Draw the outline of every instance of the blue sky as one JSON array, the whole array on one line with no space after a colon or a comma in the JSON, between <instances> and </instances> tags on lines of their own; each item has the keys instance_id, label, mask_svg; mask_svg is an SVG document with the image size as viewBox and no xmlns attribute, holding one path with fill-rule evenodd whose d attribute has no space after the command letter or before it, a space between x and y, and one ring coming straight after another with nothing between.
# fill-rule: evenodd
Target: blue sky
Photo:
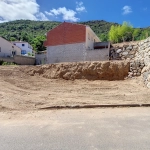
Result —
<instances>
[{"instance_id":1,"label":"blue sky","mask_svg":"<svg viewBox=\"0 0 150 150\"><path fill-rule=\"evenodd\" d=\"M95 0L58 0L60 1L54 0L1 0L0 3L0 22L4 22L9 21L21 19L38 20L62 21L79 22L79 21L100 20L105 20L111 22L122 23L123 21L127 21L131 23L134 27L146 27L150 26L149 15L150 17L150 0Z\"/></svg>"}]
</instances>

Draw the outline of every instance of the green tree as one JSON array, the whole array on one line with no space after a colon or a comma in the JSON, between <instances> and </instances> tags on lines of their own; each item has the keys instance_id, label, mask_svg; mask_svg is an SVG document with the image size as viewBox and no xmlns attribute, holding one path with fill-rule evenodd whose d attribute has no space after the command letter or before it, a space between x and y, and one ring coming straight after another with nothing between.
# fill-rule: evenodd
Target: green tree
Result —
<instances>
[{"instance_id":1,"label":"green tree","mask_svg":"<svg viewBox=\"0 0 150 150\"><path fill-rule=\"evenodd\" d=\"M131 24L127 22L123 22L123 23L119 30L120 37L121 37L123 42L126 41L130 41L132 38L133 28Z\"/></svg>"},{"instance_id":2,"label":"green tree","mask_svg":"<svg viewBox=\"0 0 150 150\"><path fill-rule=\"evenodd\" d=\"M45 36L38 36L32 40L32 45L34 50L38 52L38 51L42 51L46 50L46 47L44 47L43 43L46 39Z\"/></svg>"},{"instance_id":3,"label":"green tree","mask_svg":"<svg viewBox=\"0 0 150 150\"><path fill-rule=\"evenodd\" d=\"M133 27L129 24L131 23L123 22L124 23L120 26L121 25L117 26L112 25L109 32L109 40L115 43L117 42L128 41L132 40Z\"/></svg>"},{"instance_id":4,"label":"green tree","mask_svg":"<svg viewBox=\"0 0 150 150\"><path fill-rule=\"evenodd\" d=\"M136 38L138 37L140 33L140 29L134 29L132 36L133 41L135 40L139 40Z\"/></svg>"},{"instance_id":5,"label":"green tree","mask_svg":"<svg viewBox=\"0 0 150 150\"><path fill-rule=\"evenodd\" d=\"M108 41L108 34L103 33L99 35L100 39L102 42L107 41Z\"/></svg>"},{"instance_id":6,"label":"green tree","mask_svg":"<svg viewBox=\"0 0 150 150\"><path fill-rule=\"evenodd\" d=\"M10 41L15 41L16 39L14 37L10 37Z\"/></svg>"},{"instance_id":7,"label":"green tree","mask_svg":"<svg viewBox=\"0 0 150 150\"><path fill-rule=\"evenodd\" d=\"M28 56L32 56L32 53L28 52Z\"/></svg>"},{"instance_id":8,"label":"green tree","mask_svg":"<svg viewBox=\"0 0 150 150\"><path fill-rule=\"evenodd\" d=\"M114 43L120 42L118 41L120 40L119 37L121 35L118 34L118 30L120 27L121 26L116 26L112 25L110 30L109 33L109 40L113 42Z\"/></svg>"},{"instance_id":9,"label":"green tree","mask_svg":"<svg viewBox=\"0 0 150 150\"><path fill-rule=\"evenodd\" d=\"M142 40L148 37L149 35L150 37L150 30L148 29L142 31L140 37L141 37L141 41Z\"/></svg>"}]
</instances>

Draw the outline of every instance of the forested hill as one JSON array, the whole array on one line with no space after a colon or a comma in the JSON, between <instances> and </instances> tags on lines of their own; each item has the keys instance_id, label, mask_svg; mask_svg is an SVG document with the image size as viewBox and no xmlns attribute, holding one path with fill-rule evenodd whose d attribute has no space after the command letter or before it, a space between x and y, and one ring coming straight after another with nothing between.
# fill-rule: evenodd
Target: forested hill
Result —
<instances>
[{"instance_id":1,"label":"forested hill","mask_svg":"<svg viewBox=\"0 0 150 150\"><path fill-rule=\"evenodd\" d=\"M30 41L34 38L38 36L44 35L46 32L52 29L61 23L62 22L44 21L39 21L21 20L17 20L19 21L15 21L3 23L0 24L0 36L4 37L9 40L20 40L18 39ZM80 22L80 24L89 25L100 38L101 33L107 34L110 29L111 25L115 24L116 23L112 23L101 20L102 21L96 21Z\"/></svg>"},{"instance_id":2,"label":"forested hill","mask_svg":"<svg viewBox=\"0 0 150 150\"><path fill-rule=\"evenodd\" d=\"M22 20L18 20L16 21L8 22L4 23L0 23L0 36L1 36L10 41L20 40L29 42L34 48L36 51L44 50L44 47L42 45L42 44L45 39L45 33L52 29L61 23L62 22L48 21L38 21ZM107 22L103 20L94 20L96 21L79 22L80 24L89 25L102 41L107 41L108 39L108 33L112 25L118 25L117 23L113 23ZM145 34L146 31L147 35L150 33L150 28L146 28L144 29L140 29L139 39L144 38Z\"/></svg>"},{"instance_id":3,"label":"forested hill","mask_svg":"<svg viewBox=\"0 0 150 150\"><path fill-rule=\"evenodd\" d=\"M13 21L4 23L0 23L0 35L8 40L19 40L32 41L32 39L38 36L44 36L46 32L50 30L60 24L60 22L41 21L37 21L23 20L16 20L18 21Z\"/></svg>"}]
</instances>

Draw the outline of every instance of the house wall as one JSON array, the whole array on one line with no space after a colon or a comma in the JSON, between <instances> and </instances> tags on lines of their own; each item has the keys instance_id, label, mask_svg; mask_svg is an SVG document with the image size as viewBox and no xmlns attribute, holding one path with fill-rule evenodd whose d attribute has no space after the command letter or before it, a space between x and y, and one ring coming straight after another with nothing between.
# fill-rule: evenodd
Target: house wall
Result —
<instances>
[{"instance_id":1,"label":"house wall","mask_svg":"<svg viewBox=\"0 0 150 150\"><path fill-rule=\"evenodd\" d=\"M44 44L47 48L47 63L51 63L68 62L73 62L93 60L93 61L108 60L109 54L109 49L107 52L107 49L103 50L94 50L94 42L100 42L100 40L92 30L89 26L82 25L78 24L68 23L64 22L58 26L47 33L47 41L44 42ZM42 57L39 59L37 57L37 63L41 59L45 56L41 56ZM93 51L88 51L91 50ZM40 56L36 56L39 57L40 57ZM107 55L108 53L108 57Z\"/></svg>"},{"instance_id":2,"label":"house wall","mask_svg":"<svg viewBox=\"0 0 150 150\"><path fill-rule=\"evenodd\" d=\"M17 47L10 42L6 40L1 37L0 38L0 57L11 57L12 56L12 52L15 51L16 53L16 55L21 55L21 49L18 47Z\"/></svg>"},{"instance_id":3,"label":"house wall","mask_svg":"<svg viewBox=\"0 0 150 150\"><path fill-rule=\"evenodd\" d=\"M94 42L100 42L100 40L97 36L92 30L91 28L87 26L86 29L86 49L94 49Z\"/></svg>"},{"instance_id":4,"label":"house wall","mask_svg":"<svg viewBox=\"0 0 150 150\"><path fill-rule=\"evenodd\" d=\"M106 49L100 49L90 50L86 50L86 61L105 61L109 60L109 49L108 48Z\"/></svg>"},{"instance_id":5,"label":"house wall","mask_svg":"<svg viewBox=\"0 0 150 150\"><path fill-rule=\"evenodd\" d=\"M15 63L19 65L35 65L35 58L34 57L30 57L18 55L13 56L15 57L6 58L0 57L0 61L8 62L12 63L10 62Z\"/></svg>"},{"instance_id":6,"label":"house wall","mask_svg":"<svg viewBox=\"0 0 150 150\"><path fill-rule=\"evenodd\" d=\"M76 44L71 44L55 46L51 46L47 48L47 63L49 64L54 63L67 62L71 62L88 61L104 61L109 60L109 49L91 50L86 50L85 43L78 43Z\"/></svg>"},{"instance_id":7,"label":"house wall","mask_svg":"<svg viewBox=\"0 0 150 150\"><path fill-rule=\"evenodd\" d=\"M23 56L15 55L14 58L14 62L19 65L35 65L35 58L33 57Z\"/></svg>"},{"instance_id":8,"label":"house wall","mask_svg":"<svg viewBox=\"0 0 150 150\"><path fill-rule=\"evenodd\" d=\"M25 42L13 42L13 45L14 43L17 47L21 48L22 52L24 51L27 52L22 54L24 55L30 53L32 54L32 48L29 43ZM25 46L22 45L23 43L24 45Z\"/></svg>"},{"instance_id":9,"label":"house wall","mask_svg":"<svg viewBox=\"0 0 150 150\"><path fill-rule=\"evenodd\" d=\"M78 43L74 44L68 44L64 45L52 46L47 47L47 63L51 63L68 62L73 62L84 61L85 59L86 48L85 47L85 43Z\"/></svg>"},{"instance_id":10,"label":"house wall","mask_svg":"<svg viewBox=\"0 0 150 150\"><path fill-rule=\"evenodd\" d=\"M47 63L47 54L45 53L41 53L43 54L35 54L36 61L36 65L48 64Z\"/></svg>"},{"instance_id":11,"label":"house wall","mask_svg":"<svg viewBox=\"0 0 150 150\"><path fill-rule=\"evenodd\" d=\"M3 58L5 57L0 57L0 61L9 62L10 63L14 63L14 58L13 57L7 58L8 57Z\"/></svg>"},{"instance_id":12,"label":"house wall","mask_svg":"<svg viewBox=\"0 0 150 150\"><path fill-rule=\"evenodd\" d=\"M65 22L61 24L47 33L47 41L44 42L44 46L48 47L49 46L63 45L66 44L81 43L85 42L86 38L85 36L86 34L86 26L83 25L70 23Z\"/></svg>"}]
</instances>

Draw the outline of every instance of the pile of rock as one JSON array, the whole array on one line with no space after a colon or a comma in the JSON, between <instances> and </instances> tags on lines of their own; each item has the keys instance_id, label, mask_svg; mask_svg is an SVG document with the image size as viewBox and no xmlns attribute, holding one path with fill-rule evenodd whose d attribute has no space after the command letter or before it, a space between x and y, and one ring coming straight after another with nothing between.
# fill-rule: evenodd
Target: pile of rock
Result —
<instances>
[{"instance_id":1,"label":"pile of rock","mask_svg":"<svg viewBox=\"0 0 150 150\"><path fill-rule=\"evenodd\" d=\"M149 65L145 67L144 68L142 71L143 78L144 82L149 89L150 87L150 65Z\"/></svg>"},{"instance_id":2,"label":"pile of rock","mask_svg":"<svg viewBox=\"0 0 150 150\"><path fill-rule=\"evenodd\" d=\"M144 67L141 72L142 76L143 76L144 82L147 86L149 89L150 87L150 37L148 38L147 39L140 42L139 42L138 46L139 45L138 51L136 52L134 60L137 61L142 61L144 63Z\"/></svg>"},{"instance_id":3,"label":"pile of rock","mask_svg":"<svg viewBox=\"0 0 150 150\"><path fill-rule=\"evenodd\" d=\"M128 77L132 78L133 77L142 75L144 80L144 83L148 86L146 87L150 88L150 37L145 40L139 42L131 43L117 44L113 45L113 48L111 48L110 55L110 59L113 60L128 60L130 63L130 69Z\"/></svg>"},{"instance_id":4,"label":"pile of rock","mask_svg":"<svg viewBox=\"0 0 150 150\"><path fill-rule=\"evenodd\" d=\"M129 43L121 44L114 45L112 49L111 50L111 55L114 56L110 58L112 58L116 60L116 59L119 60L126 60L130 61L130 69L128 77L132 78L130 77L140 76L142 70L145 65L144 60L142 59L137 58L135 61L135 59L137 52L138 54L139 48L139 43L137 42L133 43Z\"/></svg>"},{"instance_id":5,"label":"pile of rock","mask_svg":"<svg viewBox=\"0 0 150 150\"><path fill-rule=\"evenodd\" d=\"M128 77L129 77L132 78L130 77L140 76L143 68L144 68L145 65L143 60L131 60L130 63L130 71Z\"/></svg>"},{"instance_id":6,"label":"pile of rock","mask_svg":"<svg viewBox=\"0 0 150 150\"><path fill-rule=\"evenodd\" d=\"M136 60L144 60L145 67L146 65L147 67L150 63L150 38L146 39L146 40L139 42L138 46L139 45L138 51L136 52L135 57Z\"/></svg>"},{"instance_id":7,"label":"pile of rock","mask_svg":"<svg viewBox=\"0 0 150 150\"><path fill-rule=\"evenodd\" d=\"M135 55L138 49L138 47L137 43L135 44L130 44L126 45L128 44L123 45L119 46L121 45L117 45L113 46L113 47L110 52L110 59L113 60L117 60L115 59L120 60L127 60L125 59L133 60L135 57Z\"/></svg>"}]
</instances>

